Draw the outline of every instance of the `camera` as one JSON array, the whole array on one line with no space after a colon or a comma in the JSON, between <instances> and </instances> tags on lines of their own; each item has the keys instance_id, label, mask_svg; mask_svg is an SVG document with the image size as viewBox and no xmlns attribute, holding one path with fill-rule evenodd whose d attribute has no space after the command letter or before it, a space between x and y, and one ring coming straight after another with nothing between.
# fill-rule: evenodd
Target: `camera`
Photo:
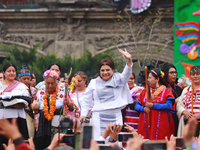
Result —
<instances>
[{"instance_id":1,"label":"camera","mask_svg":"<svg viewBox=\"0 0 200 150\"><path fill-rule=\"evenodd\" d=\"M75 139L74 134L69 134L63 137L63 143L66 143L67 145L72 147L75 148Z\"/></svg>"},{"instance_id":2,"label":"camera","mask_svg":"<svg viewBox=\"0 0 200 150\"><path fill-rule=\"evenodd\" d=\"M98 145L100 149L101 150L120 150L117 148L111 147L110 145L104 144L98 144Z\"/></svg>"},{"instance_id":3,"label":"camera","mask_svg":"<svg viewBox=\"0 0 200 150\"><path fill-rule=\"evenodd\" d=\"M167 149L166 145L166 141L161 141L163 140L159 141L155 141L145 142L142 146L142 150L166 150Z\"/></svg>"},{"instance_id":4,"label":"camera","mask_svg":"<svg viewBox=\"0 0 200 150\"><path fill-rule=\"evenodd\" d=\"M176 138L176 148L186 149L185 148L185 144L183 138Z\"/></svg>"},{"instance_id":5,"label":"camera","mask_svg":"<svg viewBox=\"0 0 200 150\"><path fill-rule=\"evenodd\" d=\"M75 148L75 138L73 130L73 120L67 117L63 118L62 118L60 122L60 126L62 129L66 129L66 133L67 135L63 137L63 143L65 143L70 146L74 148Z\"/></svg>"},{"instance_id":6,"label":"camera","mask_svg":"<svg viewBox=\"0 0 200 150\"><path fill-rule=\"evenodd\" d=\"M128 132L127 129L124 128L127 126L123 125L121 131L122 132ZM113 126L111 128L113 131ZM116 126L117 126L117 125L116 124Z\"/></svg>"},{"instance_id":7,"label":"camera","mask_svg":"<svg viewBox=\"0 0 200 150\"><path fill-rule=\"evenodd\" d=\"M72 129L73 127L73 120L67 117L63 118L62 118L60 122L60 127L63 128L67 128Z\"/></svg>"},{"instance_id":8,"label":"camera","mask_svg":"<svg viewBox=\"0 0 200 150\"><path fill-rule=\"evenodd\" d=\"M133 134L131 133L120 132L118 135L118 141L121 142L127 142L129 138L133 138Z\"/></svg>"},{"instance_id":9,"label":"camera","mask_svg":"<svg viewBox=\"0 0 200 150\"><path fill-rule=\"evenodd\" d=\"M139 73L137 80L139 84L144 85L146 83L145 78L145 71L143 70L142 69ZM154 66L152 66L150 61L145 61L144 64L144 66L147 66L148 70L148 74L150 71L153 67Z\"/></svg>"}]
</instances>

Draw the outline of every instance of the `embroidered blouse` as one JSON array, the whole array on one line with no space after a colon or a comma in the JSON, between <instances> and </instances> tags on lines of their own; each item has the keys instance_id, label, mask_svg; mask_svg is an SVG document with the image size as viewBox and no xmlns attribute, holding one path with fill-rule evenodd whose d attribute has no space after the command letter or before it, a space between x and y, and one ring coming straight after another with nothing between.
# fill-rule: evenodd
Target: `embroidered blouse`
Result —
<instances>
[{"instance_id":1,"label":"embroidered blouse","mask_svg":"<svg viewBox=\"0 0 200 150\"><path fill-rule=\"evenodd\" d=\"M63 106L63 102L65 98L65 87L61 85L59 85L58 88L58 93L56 97L56 108L59 109ZM35 98L34 102L38 102L40 105L40 110L43 110L44 105L44 101L43 97L45 96L45 86L41 88L40 88L35 97ZM50 100L52 96L52 95L51 93L50 96Z\"/></svg>"},{"instance_id":2,"label":"embroidered blouse","mask_svg":"<svg viewBox=\"0 0 200 150\"><path fill-rule=\"evenodd\" d=\"M79 104L81 105L82 100L84 96L85 92L79 92L78 94L79 102L78 104L77 96L76 92L74 93L70 92L70 96L71 98L77 106L80 110L80 108Z\"/></svg>"},{"instance_id":3,"label":"embroidered blouse","mask_svg":"<svg viewBox=\"0 0 200 150\"><path fill-rule=\"evenodd\" d=\"M4 99L5 98L11 98L13 96L25 96L29 97L28 89L26 85L22 83L20 83L14 88L15 89L11 91L13 92L4 92L4 95L0 95L0 97ZM25 113L24 108L19 109L3 108L4 109L0 109L0 118L16 118L20 117L22 118L26 118L25 115ZM0 93L4 91L8 86L9 85L3 85L1 81L0 84Z\"/></svg>"},{"instance_id":4,"label":"embroidered blouse","mask_svg":"<svg viewBox=\"0 0 200 150\"><path fill-rule=\"evenodd\" d=\"M34 87L39 90L43 88L45 88L45 81L41 81L43 82L40 82ZM65 86L65 83L59 83L59 86Z\"/></svg>"},{"instance_id":5,"label":"embroidered blouse","mask_svg":"<svg viewBox=\"0 0 200 150\"><path fill-rule=\"evenodd\" d=\"M137 102L136 98L138 97L144 88L143 87L135 86L137 87L133 87L130 91L130 93L132 97L133 103L129 105L126 106L128 107L124 108L126 109L122 111L124 114L124 123L126 123L130 126L133 127L137 132L138 126L139 114L140 113L136 111L134 107L135 106L135 102ZM126 112L123 112L124 111Z\"/></svg>"}]
</instances>

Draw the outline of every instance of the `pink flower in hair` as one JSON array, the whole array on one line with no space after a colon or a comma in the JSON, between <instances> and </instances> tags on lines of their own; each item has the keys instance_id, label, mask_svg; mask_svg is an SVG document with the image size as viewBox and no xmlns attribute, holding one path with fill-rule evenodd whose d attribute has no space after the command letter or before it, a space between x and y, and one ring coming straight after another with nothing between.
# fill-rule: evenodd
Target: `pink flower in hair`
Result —
<instances>
[{"instance_id":1,"label":"pink flower in hair","mask_svg":"<svg viewBox=\"0 0 200 150\"><path fill-rule=\"evenodd\" d=\"M43 77L43 78L50 77L57 79L59 78L59 76L57 72L53 70L48 70L44 72Z\"/></svg>"}]
</instances>

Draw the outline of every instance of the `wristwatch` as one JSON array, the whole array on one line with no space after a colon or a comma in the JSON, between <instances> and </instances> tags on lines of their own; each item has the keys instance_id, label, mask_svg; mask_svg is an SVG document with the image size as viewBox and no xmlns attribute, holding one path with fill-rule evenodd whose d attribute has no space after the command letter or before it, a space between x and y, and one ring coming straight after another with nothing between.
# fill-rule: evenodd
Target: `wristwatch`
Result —
<instances>
[{"instance_id":1,"label":"wristwatch","mask_svg":"<svg viewBox=\"0 0 200 150\"><path fill-rule=\"evenodd\" d=\"M113 142L111 143L117 142L112 138L110 137L108 141L109 142Z\"/></svg>"}]
</instances>

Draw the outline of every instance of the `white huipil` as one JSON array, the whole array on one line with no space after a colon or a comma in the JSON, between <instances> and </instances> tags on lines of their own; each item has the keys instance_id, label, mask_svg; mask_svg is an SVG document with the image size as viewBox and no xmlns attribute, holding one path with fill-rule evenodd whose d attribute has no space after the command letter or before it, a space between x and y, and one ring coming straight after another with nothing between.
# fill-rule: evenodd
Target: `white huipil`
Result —
<instances>
[{"instance_id":1,"label":"white huipil","mask_svg":"<svg viewBox=\"0 0 200 150\"><path fill-rule=\"evenodd\" d=\"M131 75L132 71L132 67L133 66L129 67L126 65L122 73L114 73L112 77L107 81L103 81L100 77L95 78L97 79L92 79L87 88L83 98L81 102L81 116L86 116L90 108L94 105L92 109L92 122L94 126L94 140L97 140L103 133L108 124L111 122L118 124L118 123L122 125L123 121L122 120L121 108L122 109L127 105L131 103L132 103L132 99L130 93L127 83Z\"/></svg>"},{"instance_id":2,"label":"white huipil","mask_svg":"<svg viewBox=\"0 0 200 150\"><path fill-rule=\"evenodd\" d=\"M19 109L3 108L4 109L0 109L0 119L5 118L16 118L20 117L21 118L26 119L25 112L24 108ZM29 97L28 89L26 85L22 83L20 83L11 91L13 92L4 92L4 94L0 96L2 99L11 98L13 96L25 96ZM0 93L4 91L8 86L9 85L3 85L1 81L0 84Z\"/></svg>"}]
</instances>

